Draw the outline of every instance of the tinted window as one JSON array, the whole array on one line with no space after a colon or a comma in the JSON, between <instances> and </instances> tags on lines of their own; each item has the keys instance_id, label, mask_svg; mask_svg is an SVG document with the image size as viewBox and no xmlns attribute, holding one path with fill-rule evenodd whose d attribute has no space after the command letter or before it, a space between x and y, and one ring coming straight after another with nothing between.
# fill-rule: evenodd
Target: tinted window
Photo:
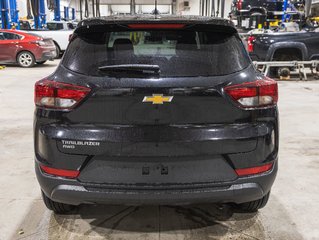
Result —
<instances>
[{"instance_id":1,"label":"tinted window","mask_svg":"<svg viewBox=\"0 0 319 240\"><path fill-rule=\"evenodd\" d=\"M62 30L63 28L63 23L47 23L47 28L50 30Z\"/></svg>"},{"instance_id":2,"label":"tinted window","mask_svg":"<svg viewBox=\"0 0 319 240\"><path fill-rule=\"evenodd\" d=\"M0 40L5 40L3 33L0 32Z\"/></svg>"},{"instance_id":3,"label":"tinted window","mask_svg":"<svg viewBox=\"0 0 319 240\"><path fill-rule=\"evenodd\" d=\"M123 31L115 32L83 33L73 40L70 44L63 60L63 65L73 71L88 75L101 75L106 74L98 70L98 68L104 66L123 64L143 64L158 65L160 68L160 74L162 77L195 76L203 76L224 75L239 71L248 66L250 61L239 38L235 35L230 33L223 33L196 31L157 31Z\"/></svg>"},{"instance_id":4,"label":"tinted window","mask_svg":"<svg viewBox=\"0 0 319 240\"><path fill-rule=\"evenodd\" d=\"M3 31L3 35L6 41L7 40L17 40L22 38L22 36L15 34L4 32Z\"/></svg>"}]
</instances>

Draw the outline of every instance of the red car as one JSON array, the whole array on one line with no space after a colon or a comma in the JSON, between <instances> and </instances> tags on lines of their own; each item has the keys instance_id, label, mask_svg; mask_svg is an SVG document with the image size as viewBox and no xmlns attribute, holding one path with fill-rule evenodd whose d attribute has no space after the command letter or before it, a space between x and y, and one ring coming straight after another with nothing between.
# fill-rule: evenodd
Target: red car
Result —
<instances>
[{"instance_id":1,"label":"red car","mask_svg":"<svg viewBox=\"0 0 319 240\"><path fill-rule=\"evenodd\" d=\"M56 49L52 39L45 39L40 36L35 34L25 33L20 31L14 30L6 30L0 29L0 63L18 63L22 67L31 67L36 64L42 64L49 60L54 59L56 55Z\"/></svg>"}]
</instances>

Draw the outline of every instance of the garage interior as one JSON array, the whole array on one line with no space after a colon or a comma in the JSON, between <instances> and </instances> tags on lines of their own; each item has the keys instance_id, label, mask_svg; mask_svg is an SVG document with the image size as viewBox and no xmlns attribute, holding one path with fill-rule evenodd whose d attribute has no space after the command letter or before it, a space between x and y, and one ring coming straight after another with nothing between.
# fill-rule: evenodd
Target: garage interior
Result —
<instances>
[{"instance_id":1,"label":"garage interior","mask_svg":"<svg viewBox=\"0 0 319 240\"><path fill-rule=\"evenodd\" d=\"M149 0L56 0L50 1L0 0L1 15L0 34L0 165L0 240L13 239L150 239L199 239L282 239L286 240L319 239L318 217L319 213L319 126L319 33L318 24L319 20L318 1L281 1L280 9L270 10L266 8L270 5L258 6L262 1L232 0ZM129 15L132 14L185 15L196 15L229 18L236 26L244 44L256 67L264 74L277 80L279 92L280 132L279 170L267 206L255 213L242 213L228 204L201 204L181 206L129 206L107 205L81 205L78 210L66 215L58 215L46 209L42 201L40 189L34 171L33 128L34 102L33 98L35 82L53 73L61 61L64 49L55 41L59 56L49 61L33 63L31 67L8 63L1 59L1 32L7 29L12 29L49 34L54 41L57 36L56 32L65 31L64 40L67 43L77 23L86 18L115 15ZM285 34L285 40L296 43L311 37L311 43L304 43L306 49L286 47L268 54L265 58L257 56L255 40L270 33L275 36ZM50 23L57 24L67 23L67 29L47 29ZM249 7L258 4L248 12L243 10L244 2L248 2ZM296 32L305 36L301 40L291 37ZM310 56L310 52L318 50Z\"/></svg>"}]
</instances>

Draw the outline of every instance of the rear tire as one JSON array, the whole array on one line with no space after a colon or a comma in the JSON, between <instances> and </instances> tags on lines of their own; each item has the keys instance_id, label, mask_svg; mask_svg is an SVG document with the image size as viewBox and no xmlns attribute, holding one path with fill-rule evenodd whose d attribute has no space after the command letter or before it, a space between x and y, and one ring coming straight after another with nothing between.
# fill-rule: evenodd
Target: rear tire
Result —
<instances>
[{"instance_id":1,"label":"rear tire","mask_svg":"<svg viewBox=\"0 0 319 240\"><path fill-rule=\"evenodd\" d=\"M43 191L41 191L42 193L42 198L44 203L48 209L53 211L57 214L64 214L68 213L75 208L75 206L67 204L56 202L52 200L45 195Z\"/></svg>"},{"instance_id":2,"label":"rear tire","mask_svg":"<svg viewBox=\"0 0 319 240\"><path fill-rule=\"evenodd\" d=\"M269 199L270 193L269 191L263 198L253 201L240 204L237 204L237 207L241 210L245 212L255 212L264 207L265 207Z\"/></svg>"},{"instance_id":3,"label":"rear tire","mask_svg":"<svg viewBox=\"0 0 319 240\"><path fill-rule=\"evenodd\" d=\"M35 58L33 54L31 52L25 51L23 51L19 53L17 57L17 62L19 65L20 66L25 68L29 68L34 66L36 62L35 63Z\"/></svg>"}]
</instances>

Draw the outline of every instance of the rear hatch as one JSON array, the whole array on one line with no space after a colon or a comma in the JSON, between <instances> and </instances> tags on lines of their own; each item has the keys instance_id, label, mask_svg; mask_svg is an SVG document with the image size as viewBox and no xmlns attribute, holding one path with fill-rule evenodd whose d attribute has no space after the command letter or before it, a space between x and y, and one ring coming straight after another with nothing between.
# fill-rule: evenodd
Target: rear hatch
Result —
<instances>
[{"instance_id":1,"label":"rear hatch","mask_svg":"<svg viewBox=\"0 0 319 240\"><path fill-rule=\"evenodd\" d=\"M113 25L107 27L76 32L63 59L61 67L54 79L61 82L67 74L69 83L88 87L93 90L74 109L59 116L60 122L46 128L44 132L51 132L56 140L60 152L67 154L77 154L89 156L82 168L79 178L82 182L105 183L178 183L211 182L233 180L236 176L232 167L225 157L225 154L251 151L255 149L257 141L258 126L254 124L252 112L241 109L224 94L222 88L231 83L251 81L248 73L254 73L253 69L249 67L250 61L239 38L233 29L225 27L224 31L214 27L190 26L183 24L142 25L134 24L126 27Z\"/></svg>"},{"instance_id":2,"label":"rear hatch","mask_svg":"<svg viewBox=\"0 0 319 240\"><path fill-rule=\"evenodd\" d=\"M203 31L201 26L188 27L184 24L161 24L160 29L152 24L131 24L129 29L121 27L116 28L112 25L111 30L87 32L77 31L64 57L62 64L65 68L78 75L72 78L70 73L68 81L73 81L90 86L93 90L88 98L75 109L65 116L73 123L147 125L182 124L225 124L238 122L247 118L249 114L231 103L223 94L221 88L226 85L236 81L240 72L248 67L250 62L239 38L229 29L222 32L215 30L212 25L210 30Z\"/></svg>"}]
</instances>

